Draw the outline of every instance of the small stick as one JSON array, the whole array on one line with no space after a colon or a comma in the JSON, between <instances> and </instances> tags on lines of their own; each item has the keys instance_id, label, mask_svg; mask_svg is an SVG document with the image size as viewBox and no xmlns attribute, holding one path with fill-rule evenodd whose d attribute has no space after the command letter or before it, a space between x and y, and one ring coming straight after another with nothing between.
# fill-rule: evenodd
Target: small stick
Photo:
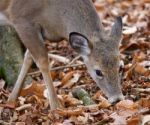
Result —
<instances>
[{"instance_id":1,"label":"small stick","mask_svg":"<svg viewBox=\"0 0 150 125\"><path fill-rule=\"evenodd\" d=\"M19 111L29 108L33 107L32 106L31 104L25 104L21 106L16 108L17 111Z\"/></svg>"},{"instance_id":2,"label":"small stick","mask_svg":"<svg viewBox=\"0 0 150 125\"><path fill-rule=\"evenodd\" d=\"M58 55L48 53L49 58L50 58L54 59L58 61L66 64L70 62L70 60L68 58Z\"/></svg>"},{"instance_id":3,"label":"small stick","mask_svg":"<svg viewBox=\"0 0 150 125\"><path fill-rule=\"evenodd\" d=\"M69 68L81 66L86 65L83 63L81 64L76 64L63 66L51 68L50 71L61 70L67 68Z\"/></svg>"},{"instance_id":4,"label":"small stick","mask_svg":"<svg viewBox=\"0 0 150 125\"><path fill-rule=\"evenodd\" d=\"M72 64L81 57L80 55L76 57L67 65L71 65Z\"/></svg>"},{"instance_id":5,"label":"small stick","mask_svg":"<svg viewBox=\"0 0 150 125\"><path fill-rule=\"evenodd\" d=\"M50 71L62 70L66 68L76 67L80 66L84 66L86 64L82 63L84 64L76 64L63 66L55 67L50 69ZM40 71L36 71L34 72L28 73L27 76L38 74L42 73Z\"/></svg>"},{"instance_id":6,"label":"small stick","mask_svg":"<svg viewBox=\"0 0 150 125\"><path fill-rule=\"evenodd\" d=\"M140 88L134 88L135 91L140 92L145 92L150 93L150 88L144 88L146 89Z\"/></svg>"}]
</instances>

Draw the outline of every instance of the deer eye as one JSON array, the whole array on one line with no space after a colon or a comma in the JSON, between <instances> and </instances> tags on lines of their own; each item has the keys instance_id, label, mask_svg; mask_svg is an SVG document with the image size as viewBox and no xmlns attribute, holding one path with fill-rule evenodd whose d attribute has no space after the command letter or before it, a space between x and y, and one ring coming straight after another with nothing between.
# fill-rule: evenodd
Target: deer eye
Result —
<instances>
[{"instance_id":1,"label":"deer eye","mask_svg":"<svg viewBox=\"0 0 150 125\"><path fill-rule=\"evenodd\" d=\"M95 70L96 75L100 77L103 77L103 75L101 71L99 70Z\"/></svg>"}]
</instances>

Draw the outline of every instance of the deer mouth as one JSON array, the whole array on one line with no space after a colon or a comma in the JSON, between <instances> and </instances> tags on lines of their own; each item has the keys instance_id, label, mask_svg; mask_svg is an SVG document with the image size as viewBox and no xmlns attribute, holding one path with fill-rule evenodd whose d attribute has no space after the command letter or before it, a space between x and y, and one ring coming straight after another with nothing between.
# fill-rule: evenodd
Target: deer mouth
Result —
<instances>
[{"instance_id":1,"label":"deer mouth","mask_svg":"<svg viewBox=\"0 0 150 125\"><path fill-rule=\"evenodd\" d=\"M124 98L123 94L118 94L120 95L116 95L114 96L108 97L108 101L113 105L114 105L120 101L125 99Z\"/></svg>"}]
</instances>

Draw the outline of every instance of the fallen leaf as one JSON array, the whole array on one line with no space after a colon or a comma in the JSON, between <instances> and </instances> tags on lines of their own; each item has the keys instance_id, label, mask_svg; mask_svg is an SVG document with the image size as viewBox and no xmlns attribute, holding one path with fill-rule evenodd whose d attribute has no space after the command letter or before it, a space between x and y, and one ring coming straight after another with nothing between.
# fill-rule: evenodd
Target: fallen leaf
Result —
<instances>
[{"instance_id":1,"label":"fallen leaf","mask_svg":"<svg viewBox=\"0 0 150 125\"><path fill-rule=\"evenodd\" d=\"M83 113L83 109L81 108L77 108L75 109L58 109L54 110L54 113L59 114L61 116L76 116L84 114Z\"/></svg>"},{"instance_id":2,"label":"fallen leaf","mask_svg":"<svg viewBox=\"0 0 150 125\"><path fill-rule=\"evenodd\" d=\"M8 108L13 109L16 107L16 102L8 102L5 104L0 104L0 107Z\"/></svg>"},{"instance_id":3,"label":"fallen leaf","mask_svg":"<svg viewBox=\"0 0 150 125\"><path fill-rule=\"evenodd\" d=\"M120 101L120 102L116 104L116 108L119 109L132 109L130 110L135 109L136 110L138 106L137 104L130 100L124 100Z\"/></svg>"},{"instance_id":4,"label":"fallen leaf","mask_svg":"<svg viewBox=\"0 0 150 125\"><path fill-rule=\"evenodd\" d=\"M61 80L62 84L63 85L67 83L73 76L73 73L74 75L75 71L70 71L72 72L68 72L68 73L64 75L63 79Z\"/></svg>"},{"instance_id":5,"label":"fallen leaf","mask_svg":"<svg viewBox=\"0 0 150 125\"><path fill-rule=\"evenodd\" d=\"M101 101L100 103L100 107L103 108L109 108L107 107L111 106L111 104L107 99L102 96L99 97Z\"/></svg>"},{"instance_id":6,"label":"fallen leaf","mask_svg":"<svg viewBox=\"0 0 150 125\"><path fill-rule=\"evenodd\" d=\"M144 67L140 65L139 64L139 63L135 66L134 71L135 72L142 75L148 75L146 76L150 75L150 71Z\"/></svg>"},{"instance_id":7,"label":"fallen leaf","mask_svg":"<svg viewBox=\"0 0 150 125\"><path fill-rule=\"evenodd\" d=\"M27 87L22 89L20 95L24 97L27 96L31 95L35 95L41 98L45 98L44 97L43 93L45 89L46 88L44 84L40 84L40 83L34 81L33 83L32 81L32 84L28 86Z\"/></svg>"},{"instance_id":8,"label":"fallen leaf","mask_svg":"<svg viewBox=\"0 0 150 125\"><path fill-rule=\"evenodd\" d=\"M114 119L114 122L109 124L112 125L126 125L126 119L119 114L115 112L109 116Z\"/></svg>"},{"instance_id":9,"label":"fallen leaf","mask_svg":"<svg viewBox=\"0 0 150 125\"><path fill-rule=\"evenodd\" d=\"M62 95L62 100L63 98L62 102L68 106L75 106L83 103L80 102L82 101L80 101L77 99L68 95Z\"/></svg>"},{"instance_id":10,"label":"fallen leaf","mask_svg":"<svg viewBox=\"0 0 150 125\"><path fill-rule=\"evenodd\" d=\"M134 115L136 116L133 116L127 120L127 125L138 125L139 124L141 119L139 115Z\"/></svg>"},{"instance_id":11,"label":"fallen leaf","mask_svg":"<svg viewBox=\"0 0 150 125\"><path fill-rule=\"evenodd\" d=\"M68 80L63 86L63 88L69 88L75 84L77 81L78 83L78 81L81 76L82 75L78 72L75 73L71 75L73 75L71 79L69 80L68 78Z\"/></svg>"},{"instance_id":12,"label":"fallen leaf","mask_svg":"<svg viewBox=\"0 0 150 125\"><path fill-rule=\"evenodd\" d=\"M124 27L123 32L123 34L127 35L134 34L136 31L137 33L137 27L133 26L134 27Z\"/></svg>"},{"instance_id":13,"label":"fallen leaf","mask_svg":"<svg viewBox=\"0 0 150 125\"><path fill-rule=\"evenodd\" d=\"M148 98L141 98L139 101L139 105L143 107L147 107L150 108L150 97L146 97Z\"/></svg>"}]
</instances>

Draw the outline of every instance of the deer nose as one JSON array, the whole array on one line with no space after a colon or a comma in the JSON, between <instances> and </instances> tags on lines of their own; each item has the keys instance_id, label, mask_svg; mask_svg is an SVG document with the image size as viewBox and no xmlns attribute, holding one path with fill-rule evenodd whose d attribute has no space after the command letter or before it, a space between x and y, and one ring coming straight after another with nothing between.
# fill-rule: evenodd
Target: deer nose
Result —
<instances>
[{"instance_id":1,"label":"deer nose","mask_svg":"<svg viewBox=\"0 0 150 125\"><path fill-rule=\"evenodd\" d=\"M119 96L114 96L109 98L108 101L113 105L114 105L125 98L123 97L125 96L121 95Z\"/></svg>"},{"instance_id":2,"label":"deer nose","mask_svg":"<svg viewBox=\"0 0 150 125\"><path fill-rule=\"evenodd\" d=\"M116 100L110 104L112 105L112 106L116 104L122 100L118 99Z\"/></svg>"}]
</instances>

